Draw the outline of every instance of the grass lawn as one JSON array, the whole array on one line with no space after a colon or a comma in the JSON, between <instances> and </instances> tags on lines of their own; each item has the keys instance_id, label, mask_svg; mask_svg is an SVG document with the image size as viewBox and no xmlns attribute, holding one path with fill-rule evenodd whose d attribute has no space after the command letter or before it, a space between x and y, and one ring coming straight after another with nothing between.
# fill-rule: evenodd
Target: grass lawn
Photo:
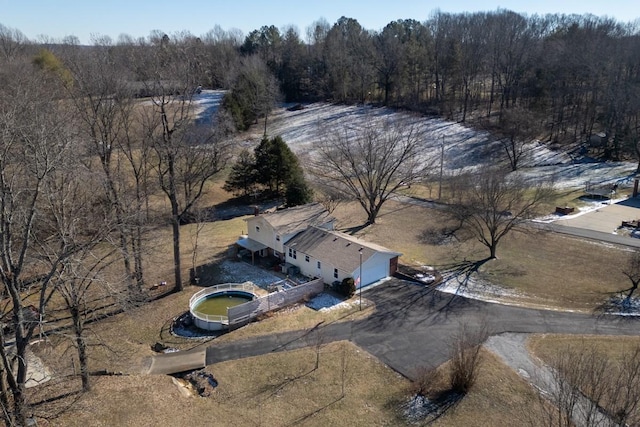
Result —
<instances>
[{"instance_id":1,"label":"grass lawn","mask_svg":"<svg viewBox=\"0 0 640 427\"><path fill-rule=\"evenodd\" d=\"M531 352L544 361L548 363L552 361L557 352L566 349L594 349L605 355L607 359L614 362L614 364L619 365L621 361L621 356L625 351L633 349L640 345L640 337L618 336L580 336L548 334L544 335L540 334L531 337L528 344Z\"/></svg>"},{"instance_id":2,"label":"grass lawn","mask_svg":"<svg viewBox=\"0 0 640 427\"><path fill-rule=\"evenodd\" d=\"M312 348L272 354L215 364L205 368L217 379L218 385L211 397L193 397L182 394L170 376L126 376L97 378L94 389L79 400L71 409L52 421L50 425L81 426L85 425L106 426L118 425L139 426L157 425L176 426L226 426L233 425L280 426L295 425L324 426L328 425L371 426L428 425L420 422L409 424L404 417L403 408L410 396L410 383L350 342L335 342L323 346L318 353ZM538 401L534 390L489 352L483 352L483 360L477 384L467 396L435 422L433 426L471 426L522 425L529 421ZM439 369L449 369L447 363Z\"/></svg>"},{"instance_id":3,"label":"grass lawn","mask_svg":"<svg viewBox=\"0 0 640 427\"><path fill-rule=\"evenodd\" d=\"M338 425L373 426L402 424L397 408L407 386L406 380L349 342L335 342L322 347L318 355L314 349L305 349L221 363L207 367L219 384L211 397L185 397L169 376L99 377L93 391L82 396L72 409L55 420L51 425L78 426L112 426L116 425L139 426L159 425L174 426L228 426L232 425L261 426L309 425L314 426Z\"/></svg>"},{"instance_id":4,"label":"grass lawn","mask_svg":"<svg viewBox=\"0 0 640 427\"><path fill-rule=\"evenodd\" d=\"M628 287L627 280L622 273L629 252L627 248L580 239L554 233L531 229L527 232L513 231L504 238L498 248L498 258L481 264L477 277L518 292L522 297L511 297L515 302L548 307L591 311L614 293ZM442 271L455 270L467 261L481 261L488 256L488 250L476 240L459 232L460 240L446 236L446 232L456 224L440 210L389 202L384 207L375 224L359 230L366 218L359 206L354 203L340 205L333 214L338 218L338 229L347 232L355 229L358 236L402 253L401 262L412 265L431 265Z\"/></svg>"}]
</instances>

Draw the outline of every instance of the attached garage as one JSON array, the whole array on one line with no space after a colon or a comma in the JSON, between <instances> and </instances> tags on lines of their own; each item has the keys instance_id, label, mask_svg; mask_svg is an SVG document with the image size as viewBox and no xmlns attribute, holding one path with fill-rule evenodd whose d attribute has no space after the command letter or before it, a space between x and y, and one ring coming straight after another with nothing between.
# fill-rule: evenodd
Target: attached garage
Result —
<instances>
[{"instance_id":1,"label":"attached garage","mask_svg":"<svg viewBox=\"0 0 640 427\"><path fill-rule=\"evenodd\" d=\"M311 277L321 277L325 283L331 283L350 277L355 278L357 287L365 286L394 274L397 268L399 253L340 232L328 230L316 227L309 228L295 236L285 244L286 261L299 267L301 273ZM359 279L362 274L362 280Z\"/></svg>"}]
</instances>

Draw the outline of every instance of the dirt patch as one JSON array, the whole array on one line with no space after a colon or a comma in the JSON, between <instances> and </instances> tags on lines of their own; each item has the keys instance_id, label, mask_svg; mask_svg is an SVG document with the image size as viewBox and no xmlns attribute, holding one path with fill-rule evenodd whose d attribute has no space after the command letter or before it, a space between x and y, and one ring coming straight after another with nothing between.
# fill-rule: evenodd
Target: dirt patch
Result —
<instances>
[{"instance_id":1,"label":"dirt patch","mask_svg":"<svg viewBox=\"0 0 640 427\"><path fill-rule=\"evenodd\" d=\"M177 374L173 375L174 382L179 388L182 395L187 396L211 397L218 385L217 381L212 374L203 370L192 371L192 372Z\"/></svg>"}]
</instances>

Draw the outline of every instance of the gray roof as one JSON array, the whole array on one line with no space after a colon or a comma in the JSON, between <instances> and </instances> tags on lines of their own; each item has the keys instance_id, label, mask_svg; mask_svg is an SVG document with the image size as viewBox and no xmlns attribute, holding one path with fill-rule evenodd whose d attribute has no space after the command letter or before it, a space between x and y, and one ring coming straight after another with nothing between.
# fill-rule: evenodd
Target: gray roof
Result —
<instances>
[{"instance_id":1,"label":"gray roof","mask_svg":"<svg viewBox=\"0 0 640 427\"><path fill-rule=\"evenodd\" d=\"M252 239L248 238L248 236L241 236L236 242L238 245L253 252L268 248L267 247L267 246L263 244Z\"/></svg>"},{"instance_id":2,"label":"gray roof","mask_svg":"<svg viewBox=\"0 0 640 427\"><path fill-rule=\"evenodd\" d=\"M359 250L362 249L362 258L363 264L369 258L377 253L382 253L387 255L391 258L402 254L383 247L340 232L327 230L316 227L309 227L308 229L300 233L287 242L285 246L294 248L298 252L309 255L316 259L329 263L340 270L348 272L353 272L359 266L360 258Z\"/></svg>"},{"instance_id":3,"label":"gray roof","mask_svg":"<svg viewBox=\"0 0 640 427\"><path fill-rule=\"evenodd\" d=\"M262 215L263 219L269 223L279 235L293 234L304 230L310 226L323 226L336 220L331 216L329 212L325 209L323 205L319 203L312 203L281 210L275 212Z\"/></svg>"}]
</instances>

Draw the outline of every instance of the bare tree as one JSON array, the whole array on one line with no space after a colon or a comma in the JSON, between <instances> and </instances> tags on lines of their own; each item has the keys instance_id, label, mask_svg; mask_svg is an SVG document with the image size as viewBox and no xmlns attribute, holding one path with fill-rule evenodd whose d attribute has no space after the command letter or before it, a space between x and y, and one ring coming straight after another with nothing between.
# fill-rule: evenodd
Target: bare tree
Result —
<instances>
[{"instance_id":1,"label":"bare tree","mask_svg":"<svg viewBox=\"0 0 640 427\"><path fill-rule=\"evenodd\" d=\"M586 342L578 346L566 346L555 353L548 361L553 368L551 375L549 391L540 397L548 402L539 406L542 411L542 417L538 417L545 425L570 427L575 425L596 426L615 426L636 425L640 420L638 405L640 401L640 346L623 349L619 363L608 354L590 346Z\"/></svg>"},{"instance_id":2,"label":"bare tree","mask_svg":"<svg viewBox=\"0 0 640 427\"><path fill-rule=\"evenodd\" d=\"M20 30L7 27L1 24L0 25L0 52L6 61L10 61L18 57L20 53L25 50L28 40L24 34Z\"/></svg>"},{"instance_id":3,"label":"bare tree","mask_svg":"<svg viewBox=\"0 0 640 427\"><path fill-rule=\"evenodd\" d=\"M196 95L197 79L187 51L163 38L164 42L154 48L154 54L149 60L149 69L144 73L151 79L146 81L152 105L141 118L147 144L155 153L154 168L157 174L161 190L170 202L173 244L175 291L183 290L180 253L180 226L192 218L192 209L203 193L206 183L224 167L227 153L225 141L232 127L229 123L229 117L223 114L202 118L196 123L196 114L193 100Z\"/></svg>"},{"instance_id":4,"label":"bare tree","mask_svg":"<svg viewBox=\"0 0 640 427\"><path fill-rule=\"evenodd\" d=\"M81 131L86 135L88 162L98 162L103 176L103 183L98 187L104 190L105 201L111 208L118 227L118 244L122 257L123 264L132 298L143 300L143 282L141 241L142 235L142 224L140 220L141 205L146 194L142 191L147 177L142 168L143 162L148 161L147 151L141 143L135 144L143 138L135 138L131 131L131 126L134 119L134 103L131 85L123 76L126 70L120 67L112 50L113 46L108 38L93 39L94 47L87 53L77 46L67 60L74 77L74 85L70 87L70 96L76 108L78 116L82 122ZM130 171L135 179L130 180Z\"/></svg>"},{"instance_id":5,"label":"bare tree","mask_svg":"<svg viewBox=\"0 0 640 427\"><path fill-rule=\"evenodd\" d=\"M500 126L498 133L502 135L500 142L509 162L512 171L516 171L523 160L533 147L532 142L538 130L541 121L537 120L534 113L523 108L516 106L502 112L500 119Z\"/></svg>"},{"instance_id":6,"label":"bare tree","mask_svg":"<svg viewBox=\"0 0 640 427\"><path fill-rule=\"evenodd\" d=\"M114 250L102 254L86 246L83 250L64 260L56 274L56 290L61 295L72 322L73 343L77 352L83 391L89 391L91 387L90 379L88 346L86 334L86 321L94 309L92 302L104 300L110 290L109 283L104 276L104 270L116 259ZM97 293L95 290L97 284L102 285Z\"/></svg>"},{"instance_id":7,"label":"bare tree","mask_svg":"<svg viewBox=\"0 0 640 427\"><path fill-rule=\"evenodd\" d=\"M631 283L631 287L626 291L628 292L624 302L629 303L634 293L637 289L640 283L640 251L635 250L628 256L627 264L622 273L629 279Z\"/></svg>"},{"instance_id":8,"label":"bare tree","mask_svg":"<svg viewBox=\"0 0 640 427\"><path fill-rule=\"evenodd\" d=\"M540 206L548 200L552 193L551 187L543 183L531 187L517 174L508 175L499 169L489 168L471 177L459 204L452 206L452 211L468 228L479 241L489 249L489 259L496 258L497 248L503 237L515 228L524 224L537 214Z\"/></svg>"},{"instance_id":9,"label":"bare tree","mask_svg":"<svg viewBox=\"0 0 640 427\"><path fill-rule=\"evenodd\" d=\"M317 184L315 191L316 196L315 198L329 213L333 213L337 207L348 199L347 195L333 187L324 186Z\"/></svg>"},{"instance_id":10,"label":"bare tree","mask_svg":"<svg viewBox=\"0 0 640 427\"><path fill-rule=\"evenodd\" d=\"M0 234L0 280L5 294L11 302L0 315L6 328L0 328L0 402L7 425L26 425L29 414L29 404L25 391L28 369L27 351L32 337L46 315L49 302L55 290L52 280L64 260L87 245L94 244L104 222L89 213L101 211L91 192L82 186L87 183L75 162L74 138L71 132L75 127L68 108L59 101L60 93L57 78L46 72L35 71L30 67L15 77L15 86L4 88L0 101Z\"/></svg>"},{"instance_id":11,"label":"bare tree","mask_svg":"<svg viewBox=\"0 0 640 427\"><path fill-rule=\"evenodd\" d=\"M344 128L336 130L323 130L324 136L316 146L317 151L310 154L311 172L322 186L337 192L346 194L358 201L367 214L367 224L374 224L383 204L404 184L411 183L423 178L429 169L431 162L423 153L423 134L417 126L400 121L385 120L381 123L374 123L372 119L369 124L359 129Z\"/></svg>"},{"instance_id":12,"label":"bare tree","mask_svg":"<svg viewBox=\"0 0 640 427\"><path fill-rule=\"evenodd\" d=\"M482 343L488 338L488 329L484 323L475 330L468 325L462 324L451 346L451 371L449 383L452 391L465 394L473 387L477 379L481 362L481 355Z\"/></svg>"},{"instance_id":13,"label":"bare tree","mask_svg":"<svg viewBox=\"0 0 640 427\"><path fill-rule=\"evenodd\" d=\"M199 240L201 233L205 226L206 222L206 212L203 210L196 210L194 217L194 222L193 226L190 230L190 234L192 246L191 268L192 274L192 282L196 283L200 280L198 272L198 262L199 244Z\"/></svg>"}]
</instances>

